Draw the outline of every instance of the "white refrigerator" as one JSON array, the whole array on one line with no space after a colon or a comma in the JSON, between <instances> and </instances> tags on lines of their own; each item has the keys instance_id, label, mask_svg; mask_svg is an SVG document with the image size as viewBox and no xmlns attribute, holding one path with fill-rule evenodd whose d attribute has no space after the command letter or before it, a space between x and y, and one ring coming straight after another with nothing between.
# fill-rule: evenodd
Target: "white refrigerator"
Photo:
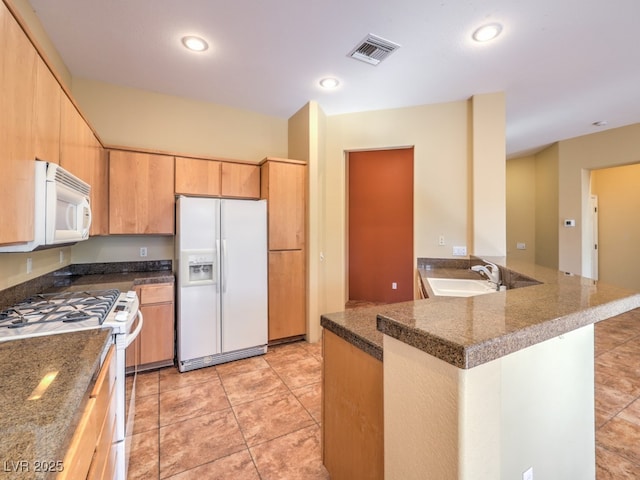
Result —
<instances>
[{"instance_id":1,"label":"white refrigerator","mask_svg":"<svg viewBox=\"0 0 640 480\"><path fill-rule=\"evenodd\" d=\"M177 293L177 347L178 367L181 372L266 353L268 337L267 221L265 200L235 200L181 196L177 198L176 217L176 252L178 284Z\"/></svg>"}]
</instances>

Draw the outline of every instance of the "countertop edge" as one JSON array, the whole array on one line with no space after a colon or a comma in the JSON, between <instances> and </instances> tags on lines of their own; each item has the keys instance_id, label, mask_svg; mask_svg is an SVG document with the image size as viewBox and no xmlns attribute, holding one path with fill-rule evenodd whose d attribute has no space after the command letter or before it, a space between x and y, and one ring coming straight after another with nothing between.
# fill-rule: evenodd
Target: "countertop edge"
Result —
<instances>
[{"instance_id":1,"label":"countertop edge","mask_svg":"<svg viewBox=\"0 0 640 480\"><path fill-rule=\"evenodd\" d=\"M361 350L380 360L384 358L383 348L384 334L394 338L461 369L473 368L570 332L624 313L640 307L640 292L537 265L522 265L512 262L499 265L511 289L472 299L440 297L413 300L407 302L352 309L321 315L321 325ZM431 276L446 278L478 278L477 274L469 270L469 260L479 264L482 260L475 258L453 264L437 259L432 266L417 264L418 275L424 280ZM486 332L467 334L464 330L470 319L451 328L441 328L442 322L465 318L465 307L474 309L473 317Z\"/></svg>"},{"instance_id":2,"label":"countertop edge","mask_svg":"<svg viewBox=\"0 0 640 480\"><path fill-rule=\"evenodd\" d=\"M359 349L365 353L380 361L383 361L383 349L379 346L370 341L348 328L335 322L323 314L321 317L321 326L325 328Z\"/></svg>"},{"instance_id":3,"label":"countertop edge","mask_svg":"<svg viewBox=\"0 0 640 480\"><path fill-rule=\"evenodd\" d=\"M377 314L377 328L384 334L396 339L461 369L469 369L497 359L542 342L640 307L640 293L631 293L630 295L619 298L600 304L526 326L481 342L465 345L451 341L419 328L413 327L394 319L392 315Z\"/></svg>"}]
</instances>

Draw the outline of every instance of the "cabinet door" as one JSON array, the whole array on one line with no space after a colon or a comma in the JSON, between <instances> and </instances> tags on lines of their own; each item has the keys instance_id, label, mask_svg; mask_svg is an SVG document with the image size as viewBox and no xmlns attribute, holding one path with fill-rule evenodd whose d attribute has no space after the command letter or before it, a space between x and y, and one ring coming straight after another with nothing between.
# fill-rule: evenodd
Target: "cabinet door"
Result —
<instances>
[{"instance_id":1,"label":"cabinet door","mask_svg":"<svg viewBox=\"0 0 640 480\"><path fill-rule=\"evenodd\" d=\"M290 251L279 251L269 252L269 341L306 334L306 321L305 300L306 296L305 273L305 262L303 250L292 250Z\"/></svg>"},{"instance_id":2,"label":"cabinet door","mask_svg":"<svg viewBox=\"0 0 640 480\"><path fill-rule=\"evenodd\" d=\"M35 149L33 139L34 105L37 53L7 8L4 3L0 3L0 164L6 181L0 191L0 226L0 244L21 243L33 240L34 192L34 169Z\"/></svg>"},{"instance_id":3,"label":"cabinet door","mask_svg":"<svg viewBox=\"0 0 640 480\"><path fill-rule=\"evenodd\" d=\"M220 162L201 159L195 159L189 158L175 157L175 194L207 196L220 196Z\"/></svg>"},{"instance_id":4,"label":"cabinet door","mask_svg":"<svg viewBox=\"0 0 640 480\"><path fill-rule=\"evenodd\" d=\"M91 205L92 211L92 222L90 230L90 235L107 235L109 231L108 174L108 168L107 153L93 133L89 138L88 160L90 164Z\"/></svg>"},{"instance_id":5,"label":"cabinet door","mask_svg":"<svg viewBox=\"0 0 640 480\"><path fill-rule=\"evenodd\" d=\"M70 99L65 94L61 98L60 142L60 165L70 172L89 184L89 169L86 161L85 140L85 129L88 129L82 117Z\"/></svg>"},{"instance_id":6,"label":"cabinet door","mask_svg":"<svg viewBox=\"0 0 640 480\"><path fill-rule=\"evenodd\" d=\"M250 165L222 162L221 173L222 178L221 185L221 195L225 197L252 198L256 199L260 198L260 167L256 165Z\"/></svg>"},{"instance_id":7,"label":"cabinet door","mask_svg":"<svg viewBox=\"0 0 640 480\"><path fill-rule=\"evenodd\" d=\"M164 304L146 305L141 308L144 318L144 324L140 336L140 361L141 365L149 364L159 362L173 361L174 355L174 312L173 303L162 303Z\"/></svg>"},{"instance_id":8,"label":"cabinet door","mask_svg":"<svg viewBox=\"0 0 640 480\"><path fill-rule=\"evenodd\" d=\"M384 426L383 403L383 363L376 359L326 329L323 334L323 419L323 462L332 478L364 478L372 480L384 479Z\"/></svg>"},{"instance_id":9,"label":"cabinet door","mask_svg":"<svg viewBox=\"0 0 640 480\"><path fill-rule=\"evenodd\" d=\"M37 68L35 98L35 119L34 128L35 154L37 158L55 163L60 163L60 133L62 88L43 60L38 56L37 61Z\"/></svg>"},{"instance_id":10,"label":"cabinet door","mask_svg":"<svg viewBox=\"0 0 640 480\"><path fill-rule=\"evenodd\" d=\"M92 210L92 223L89 235L104 235L108 233L108 175L106 155L103 148L86 122L70 99L65 94L61 96L60 146L60 164L67 170L90 185L91 189L90 199Z\"/></svg>"},{"instance_id":11,"label":"cabinet door","mask_svg":"<svg viewBox=\"0 0 640 480\"><path fill-rule=\"evenodd\" d=\"M263 165L263 198L268 198L269 250L291 250L303 248L305 239L305 181L306 169L305 165L283 163L270 161Z\"/></svg>"},{"instance_id":12,"label":"cabinet door","mask_svg":"<svg viewBox=\"0 0 640 480\"><path fill-rule=\"evenodd\" d=\"M109 155L109 234L174 234L174 158L169 156L123 151L111 151Z\"/></svg>"}]
</instances>

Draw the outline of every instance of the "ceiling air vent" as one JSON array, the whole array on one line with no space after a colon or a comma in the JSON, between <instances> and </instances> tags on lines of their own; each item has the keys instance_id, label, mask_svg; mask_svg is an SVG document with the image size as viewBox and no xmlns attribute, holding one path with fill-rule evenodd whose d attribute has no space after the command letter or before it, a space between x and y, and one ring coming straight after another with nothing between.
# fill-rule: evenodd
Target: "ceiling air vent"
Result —
<instances>
[{"instance_id":1,"label":"ceiling air vent","mask_svg":"<svg viewBox=\"0 0 640 480\"><path fill-rule=\"evenodd\" d=\"M372 34L370 34L347 55L353 58L373 65L377 65L400 46L397 44Z\"/></svg>"}]
</instances>

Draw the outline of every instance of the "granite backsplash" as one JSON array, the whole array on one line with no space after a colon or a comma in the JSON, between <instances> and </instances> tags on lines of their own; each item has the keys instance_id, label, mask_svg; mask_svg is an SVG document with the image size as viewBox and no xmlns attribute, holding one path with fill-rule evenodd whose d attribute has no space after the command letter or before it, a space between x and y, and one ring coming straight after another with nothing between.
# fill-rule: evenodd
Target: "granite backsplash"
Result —
<instances>
[{"instance_id":1,"label":"granite backsplash","mask_svg":"<svg viewBox=\"0 0 640 480\"><path fill-rule=\"evenodd\" d=\"M102 263L76 264L69 265L36 278L8 288L0 292L0 310L4 309L21 301L28 297L64 283L66 278L70 276L87 275L95 275L116 273L172 271L172 260L154 260L150 261L116 262Z\"/></svg>"}]
</instances>

